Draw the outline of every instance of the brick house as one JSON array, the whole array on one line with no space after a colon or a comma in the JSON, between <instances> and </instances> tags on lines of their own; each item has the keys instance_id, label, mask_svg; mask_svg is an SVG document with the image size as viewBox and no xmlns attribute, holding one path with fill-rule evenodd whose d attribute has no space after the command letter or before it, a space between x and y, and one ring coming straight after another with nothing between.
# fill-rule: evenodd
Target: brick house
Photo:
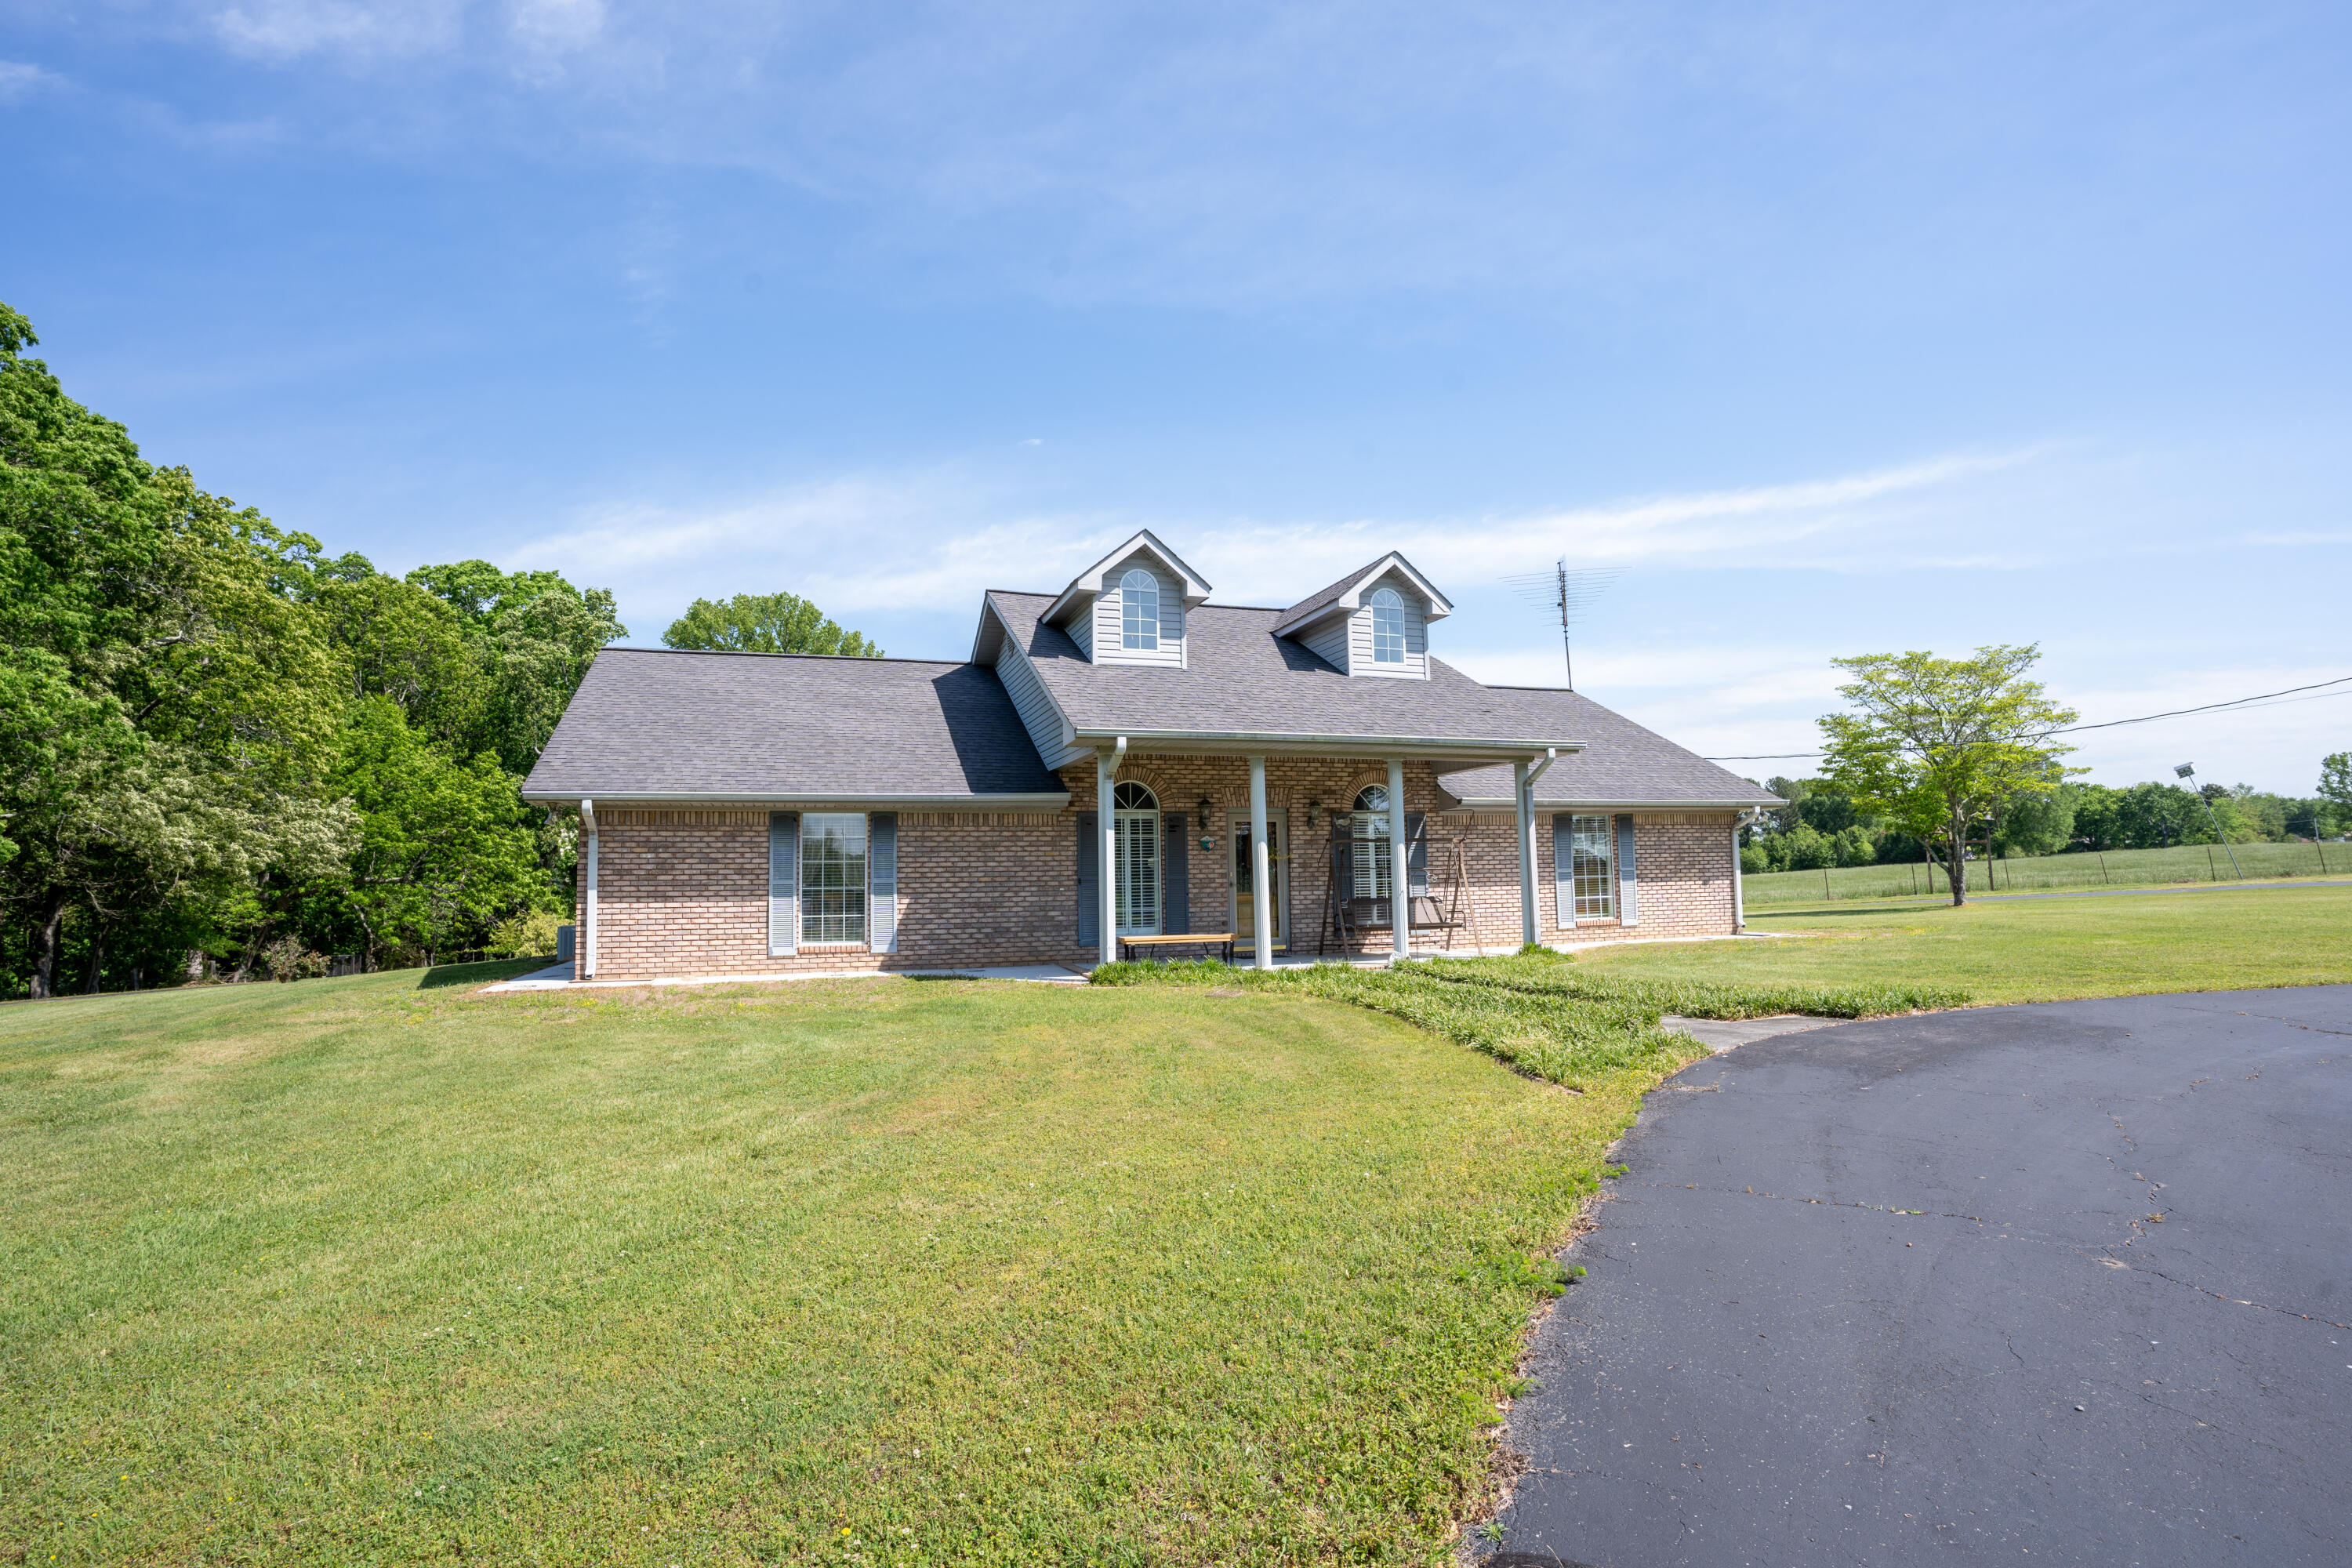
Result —
<instances>
[{"instance_id":1,"label":"brick house","mask_svg":"<svg viewBox=\"0 0 2352 1568\"><path fill-rule=\"evenodd\" d=\"M1733 932L1740 921L1736 828L1741 814L1780 803L1765 792L1570 690L1481 686L1430 655L1430 632L1454 607L1410 562L1392 552L1286 609L1211 605L1208 584L1147 531L1087 568L1058 594L985 593L971 659L961 663L608 648L596 658L524 787L527 800L578 808L583 827L574 969L581 979L969 968L1034 963L1091 966L1131 936L1234 932L1240 956L1358 955Z\"/></svg>"}]
</instances>

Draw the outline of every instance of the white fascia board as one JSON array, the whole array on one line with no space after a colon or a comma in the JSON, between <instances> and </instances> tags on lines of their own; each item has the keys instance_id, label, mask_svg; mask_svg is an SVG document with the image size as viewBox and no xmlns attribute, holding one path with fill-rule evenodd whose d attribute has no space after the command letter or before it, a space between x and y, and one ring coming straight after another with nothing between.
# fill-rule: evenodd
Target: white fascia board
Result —
<instances>
[{"instance_id":1,"label":"white fascia board","mask_svg":"<svg viewBox=\"0 0 2352 1568\"><path fill-rule=\"evenodd\" d=\"M1400 552L1391 552L1362 572L1339 597L1298 617L1277 622L1272 632L1276 637L1291 637L1336 615L1349 615L1360 608L1365 590L1391 571L1401 574L1427 602L1426 620L1444 618L1454 611L1450 601Z\"/></svg>"},{"instance_id":2,"label":"white fascia board","mask_svg":"<svg viewBox=\"0 0 2352 1568\"><path fill-rule=\"evenodd\" d=\"M1011 638L1010 629L993 605L988 595L984 594L971 662L982 665L993 665L996 647Z\"/></svg>"},{"instance_id":3,"label":"white fascia board","mask_svg":"<svg viewBox=\"0 0 2352 1568\"><path fill-rule=\"evenodd\" d=\"M1073 743L1107 743L1122 735L1130 740L1131 752L1180 751L1204 753L1266 753L1466 759L1465 769L1495 762L1538 758L1555 749L1562 755L1585 750L1585 742L1552 739L1487 738L1235 731L1156 731L1120 727L1076 730Z\"/></svg>"},{"instance_id":4,"label":"white fascia board","mask_svg":"<svg viewBox=\"0 0 2352 1568\"><path fill-rule=\"evenodd\" d=\"M964 795L811 792L753 794L736 792L683 792L619 793L596 790L586 796L604 805L673 806L698 809L737 807L747 809L884 809L1060 810L1067 805L1071 797L1066 791L992 795ZM560 805L582 799L578 794L528 794L522 798L533 804Z\"/></svg>"},{"instance_id":5,"label":"white fascia board","mask_svg":"<svg viewBox=\"0 0 2352 1568\"><path fill-rule=\"evenodd\" d=\"M1182 602L1187 611L1206 601L1213 587L1161 542L1148 528L1138 532L1104 557L1079 573L1048 607L1040 619L1046 624L1060 625L1072 605L1089 602L1105 590L1104 574L1141 549L1149 551L1183 581Z\"/></svg>"},{"instance_id":6,"label":"white fascia board","mask_svg":"<svg viewBox=\"0 0 2352 1568\"><path fill-rule=\"evenodd\" d=\"M1588 811L1643 811L1771 809L1785 804L1773 797L1734 800L1664 800L1567 799L1539 798L1534 803L1538 809ZM1514 810L1514 804L1508 796L1456 796L1463 809Z\"/></svg>"}]
</instances>

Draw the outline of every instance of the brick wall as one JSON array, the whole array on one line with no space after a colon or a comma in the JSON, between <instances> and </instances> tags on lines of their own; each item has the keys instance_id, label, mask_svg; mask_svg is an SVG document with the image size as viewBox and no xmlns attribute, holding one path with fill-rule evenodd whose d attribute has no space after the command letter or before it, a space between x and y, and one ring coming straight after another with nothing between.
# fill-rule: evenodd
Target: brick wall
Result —
<instances>
[{"instance_id":1,"label":"brick wall","mask_svg":"<svg viewBox=\"0 0 2352 1568\"><path fill-rule=\"evenodd\" d=\"M1076 946L1076 828L1065 816L1045 813L899 813L898 945L895 953L875 953L864 945L808 947L786 957L768 954L768 816L767 812L600 810L598 979L723 974L774 974L937 968L1086 961ZM575 974L585 964L585 934L575 954Z\"/></svg>"},{"instance_id":2,"label":"brick wall","mask_svg":"<svg viewBox=\"0 0 2352 1568\"><path fill-rule=\"evenodd\" d=\"M970 967L1036 963L1091 963L1097 955L1076 945L1076 814L1093 810L1094 767L1086 762L1063 771L1073 800L1066 813L900 813L898 951L878 955L862 946L806 948L787 958L767 955L767 815L764 811L600 810L598 973L599 979ZM1732 928L1731 814L1635 814L1640 925L1588 921L1567 931L1556 925L1550 813L1538 814L1537 886L1542 942L1726 934ZM1233 921L1232 821L1238 813L1246 837L1247 763L1238 757L1131 755L1118 776L1149 784L1165 810L1187 816L1186 882L1192 931L1226 930ZM1290 952L1307 955L1325 949L1330 869L1330 813L1348 810L1360 788L1387 782L1385 765L1273 757L1267 763L1268 812L1293 836L1286 880ZM1428 763L1405 768L1407 810L1430 814L1432 895L1450 905L1452 841L1460 838L1467 885L1454 947L1515 947L1521 938L1512 816L1446 810ZM1369 932L1355 946L1362 953L1388 952L1387 932ZM1415 932L1417 952L1441 948L1445 932ZM1212 849L1201 850L1202 798L1209 800ZM586 960L585 921L575 963Z\"/></svg>"}]
</instances>

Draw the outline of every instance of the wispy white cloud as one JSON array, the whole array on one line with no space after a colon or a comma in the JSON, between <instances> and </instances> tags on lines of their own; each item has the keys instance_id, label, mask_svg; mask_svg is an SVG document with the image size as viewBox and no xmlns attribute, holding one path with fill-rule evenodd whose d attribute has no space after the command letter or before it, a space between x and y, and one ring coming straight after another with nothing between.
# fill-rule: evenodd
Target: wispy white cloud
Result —
<instances>
[{"instance_id":1,"label":"wispy white cloud","mask_svg":"<svg viewBox=\"0 0 2352 1568\"><path fill-rule=\"evenodd\" d=\"M414 60L425 56L453 54L463 38L466 6L458 0L257 0L254 5L227 6L211 14L213 31L235 53L287 60L322 53L359 63Z\"/></svg>"},{"instance_id":2,"label":"wispy white cloud","mask_svg":"<svg viewBox=\"0 0 2352 1568\"><path fill-rule=\"evenodd\" d=\"M8 102L26 97L39 89L64 85L64 79L37 64L0 59L0 102Z\"/></svg>"}]
</instances>

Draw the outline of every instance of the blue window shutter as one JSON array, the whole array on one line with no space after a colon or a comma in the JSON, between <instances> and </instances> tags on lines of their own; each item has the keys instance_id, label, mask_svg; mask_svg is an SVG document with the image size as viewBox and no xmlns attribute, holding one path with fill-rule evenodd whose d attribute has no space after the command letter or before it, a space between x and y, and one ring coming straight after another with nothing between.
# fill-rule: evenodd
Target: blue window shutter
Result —
<instances>
[{"instance_id":1,"label":"blue window shutter","mask_svg":"<svg viewBox=\"0 0 2352 1568\"><path fill-rule=\"evenodd\" d=\"M1552 832L1555 860L1555 889L1558 910L1557 925L1561 929L1572 929L1576 926L1573 847L1573 815L1560 812L1552 817Z\"/></svg>"},{"instance_id":2,"label":"blue window shutter","mask_svg":"<svg viewBox=\"0 0 2352 1568\"><path fill-rule=\"evenodd\" d=\"M1099 853L1097 813L1080 813L1077 821L1076 896L1077 903L1077 945L1087 952L1097 952L1099 947Z\"/></svg>"},{"instance_id":3,"label":"blue window shutter","mask_svg":"<svg viewBox=\"0 0 2352 1568\"><path fill-rule=\"evenodd\" d=\"M895 952L897 949L898 879L898 815L894 813L873 814L869 818L868 892L868 950L877 952Z\"/></svg>"},{"instance_id":4,"label":"blue window shutter","mask_svg":"<svg viewBox=\"0 0 2352 1568\"><path fill-rule=\"evenodd\" d=\"M1406 827L1408 842L1406 898L1427 898L1429 894L1428 862L1428 846L1425 833L1426 813L1407 812Z\"/></svg>"},{"instance_id":5,"label":"blue window shutter","mask_svg":"<svg viewBox=\"0 0 2352 1568\"><path fill-rule=\"evenodd\" d=\"M1615 818L1621 923L1625 926L1638 925L1634 821L1631 815L1619 815Z\"/></svg>"},{"instance_id":6,"label":"blue window shutter","mask_svg":"<svg viewBox=\"0 0 2352 1568\"><path fill-rule=\"evenodd\" d=\"M800 820L797 813L781 812L769 814L769 952L772 956L796 953L799 932L797 857Z\"/></svg>"},{"instance_id":7,"label":"blue window shutter","mask_svg":"<svg viewBox=\"0 0 2352 1568\"><path fill-rule=\"evenodd\" d=\"M1189 934L1188 842L1185 816L1181 813L1163 813L1162 933Z\"/></svg>"}]
</instances>

